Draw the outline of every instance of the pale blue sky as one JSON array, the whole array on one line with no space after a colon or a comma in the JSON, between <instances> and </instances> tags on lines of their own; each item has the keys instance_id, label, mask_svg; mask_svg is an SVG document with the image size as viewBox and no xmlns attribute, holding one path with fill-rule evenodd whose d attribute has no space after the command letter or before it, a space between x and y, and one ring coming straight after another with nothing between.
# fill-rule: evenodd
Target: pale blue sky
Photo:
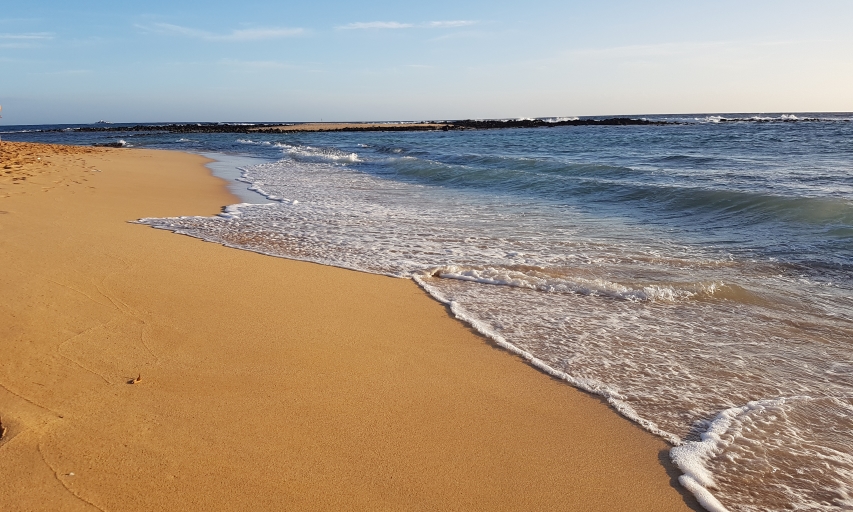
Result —
<instances>
[{"instance_id":1,"label":"pale blue sky","mask_svg":"<svg viewBox=\"0 0 853 512\"><path fill-rule=\"evenodd\" d=\"M4 106L2 124L78 122L221 121L397 120L705 112L853 111L853 1L683 1L631 2L514 1L346 2L275 2L258 0L187 2L43 1L5 2L0 11L0 105Z\"/></svg>"}]
</instances>

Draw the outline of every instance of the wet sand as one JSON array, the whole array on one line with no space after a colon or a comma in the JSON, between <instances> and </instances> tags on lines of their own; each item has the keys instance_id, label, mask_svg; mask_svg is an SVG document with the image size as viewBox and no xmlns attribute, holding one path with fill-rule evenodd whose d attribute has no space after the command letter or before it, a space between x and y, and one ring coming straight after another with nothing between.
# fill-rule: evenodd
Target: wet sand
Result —
<instances>
[{"instance_id":1,"label":"wet sand","mask_svg":"<svg viewBox=\"0 0 853 512\"><path fill-rule=\"evenodd\" d=\"M467 329L412 282L244 252L127 222L141 217L216 214L222 205L237 202L219 179L209 176L202 157L175 152L52 146L2 142L0 148L0 416L7 431L0 443L0 498L4 510L685 510L696 505L678 488L667 460L668 445L617 415L601 401L546 376Z\"/></svg>"}]
</instances>

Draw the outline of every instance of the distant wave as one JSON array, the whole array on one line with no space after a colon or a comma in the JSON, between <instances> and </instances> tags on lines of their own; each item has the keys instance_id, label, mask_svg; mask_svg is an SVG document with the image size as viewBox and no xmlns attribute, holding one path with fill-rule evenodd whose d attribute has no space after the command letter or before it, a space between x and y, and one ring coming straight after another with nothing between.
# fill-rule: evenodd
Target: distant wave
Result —
<instances>
[{"instance_id":1,"label":"distant wave","mask_svg":"<svg viewBox=\"0 0 853 512\"><path fill-rule=\"evenodd\" d=\"M655 118L677 119L684 122L690 122L706 124L733 123L785 123L808 122L850 122L853 116L849 114L829 115L797 114L785 114L771 115L759 114L751 115L718 114L714 115L702 115L690 117L684 116L652 116Z\"/></svg>"},{"instance_id":2,"label":"distant wave","mask_svg":"<svg viewBox=\"0 0 853 512\"><path fill-rule=\"evenodd\" d=\"M736 215L740 222L785 221L853 227L853 201L844 197L810 197L803 191L796 195L716 187L703 187L662 177L659 171L594 163L578 164L528 158L509 159L491 156L463 155L447 163L407 156L394 157L387 162L396 170L396 176L414 179L427 183L448 186L524 192L556 199L575 197L604 202L645 202L670 211L685 213L713 212L726 217ZM719 162L717 158L673 155L661 158L661 162L676 161L682 165L686 160L695 165Z\"/></svg>"}]
</instances>

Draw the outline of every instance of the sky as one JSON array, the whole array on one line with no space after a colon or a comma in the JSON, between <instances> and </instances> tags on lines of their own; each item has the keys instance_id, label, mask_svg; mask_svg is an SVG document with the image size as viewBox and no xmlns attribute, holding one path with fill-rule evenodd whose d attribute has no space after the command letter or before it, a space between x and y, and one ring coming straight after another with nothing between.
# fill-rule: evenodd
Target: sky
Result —
<instances>
[{"instance_id":1,"label":"sky","mask_svg":"<svg viewBox=\"0 0 853 512\"><path fill-rule=\"evenodd\" d=\"M146 1L27 1L6 1L0 9L0 124L215 121L358 121L743 112L853 112L853 0L769 1L464 1L397 2L385 1Z\"/></svg>"}]
</instances>

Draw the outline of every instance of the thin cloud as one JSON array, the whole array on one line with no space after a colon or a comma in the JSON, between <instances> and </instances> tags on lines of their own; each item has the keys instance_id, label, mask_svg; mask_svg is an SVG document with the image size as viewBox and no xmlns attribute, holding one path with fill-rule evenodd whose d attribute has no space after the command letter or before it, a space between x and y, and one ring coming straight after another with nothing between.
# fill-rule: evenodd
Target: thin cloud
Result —
<instances>
[{"instance_id":1,"label":"thin cloud","mask_svg":"<svg viewBox=\"0 0 853 512\"><path fill-rule=\"evenodd\" d=\"M357 22L337 27L340 29L401 29L414 27L414 24L393 22L373 21L375 22Z\"/></svg>"},{"instance_id":2,"label":"thin cloud","mask_svg":"<svg viewBox=\"0 0 853 512\"><path fill-rule=\"evenodd\" d=\"M41 33L5 34L0 34L0 49L24 49L40 47L42 42L54 39L54 34L45 32L39 32Z\"/></svg>"},{"instance_id":3,"label":"thin cloud","mask_svg":"<svg viewBox=\"0 0 853 512\"><path fill-rule=\"evenodd\" d=\"M0 23L19 23L30 22L41 21L40 18L36 18L32 17L28 18L22 17L17 17L15 18L0 18Z\"/></svg>"},{"instance_id":4,"label":"thin cloud","mask_svg":"<svg viewBox=\"0 0 853 512\"><path fill-rule=\"evenodd\" d=\"M86 69L68 69L70 70L48 71L32 73L30 74L37 75L57 76L78 75L90 73L93 71Z\"/></svg>"},{"instance_id":5,"label":"thin cloud","mask_svg":"<svg viewBox=\"0 0 853 512\"><path fill-rule=\"evenodd\" d=\"M428 28L454 28L473 25L477 23L477 21L465 20L450 20L446 21L435 21L429 22L424 25Z\"/></svg>"},{"instance_id":6,"label":"thin cloud","mask_svg":"<svg viewBox=\"0 0 853 512\"><path fill-rule=\"evenodd\" d=\"M54 38L54 34L50 33L43 32L41 33L9 34L0 34L0 40L26 41L41 40L49 40Z\"/></svg>"},{"instance_id":7,"label":"thin cloud","mask_svg":"<svg viewBox=\"0 0 853 512\"><path fill-rule=\"evenodd\" d=\"M277 27L269 28L257 28L233 30L230 33L220 34L188 27L165 23L156 23L150 26L135 25L141 29L150 32L179 35L209 41L232 41L237 42L266 40L298 36L305 33L304 29L298 28L281 28Z\"/></svg>"},{"instance_id":8,"label":"thin cloud","mask_svg":"<svg viewBox=\"0 0 853 512\"><path fill-rule=\"evenodd\" d=\"M356 22L336 27L336 28L348 30L355 29L397 29L420 28L440 29L443 28L455 28L477 24L477 21L465 20L446 20L444 21L431 21L418 24L408 23L402 23L394 21L383 21L361 22Z\"/></svg>"},{"instance_id":9,"label":"thin cloud","mask_svg":"<svg viewBox=\"0 0 853 512\"><path fill-rule=\"evenodd\" d=\"M272 39L298 36L304 34L304 30L300 28L260 28L256 29L250 29L234 30L228 35L219 38L225 40L243 41Z\"/></svg>"},{"instance_id":10,"label":"thin cloud","mask_svg":"<svg viewBox=\"0 0 853 512\"><path fill-rule=\"evenodd\" d=\"M231 59L223 59L218 62L223 65L241 69L256 69L260 70L277 69L294 69L298 67L284 62L276 61L246 61Z\"/></svg>"}]
</instances>

